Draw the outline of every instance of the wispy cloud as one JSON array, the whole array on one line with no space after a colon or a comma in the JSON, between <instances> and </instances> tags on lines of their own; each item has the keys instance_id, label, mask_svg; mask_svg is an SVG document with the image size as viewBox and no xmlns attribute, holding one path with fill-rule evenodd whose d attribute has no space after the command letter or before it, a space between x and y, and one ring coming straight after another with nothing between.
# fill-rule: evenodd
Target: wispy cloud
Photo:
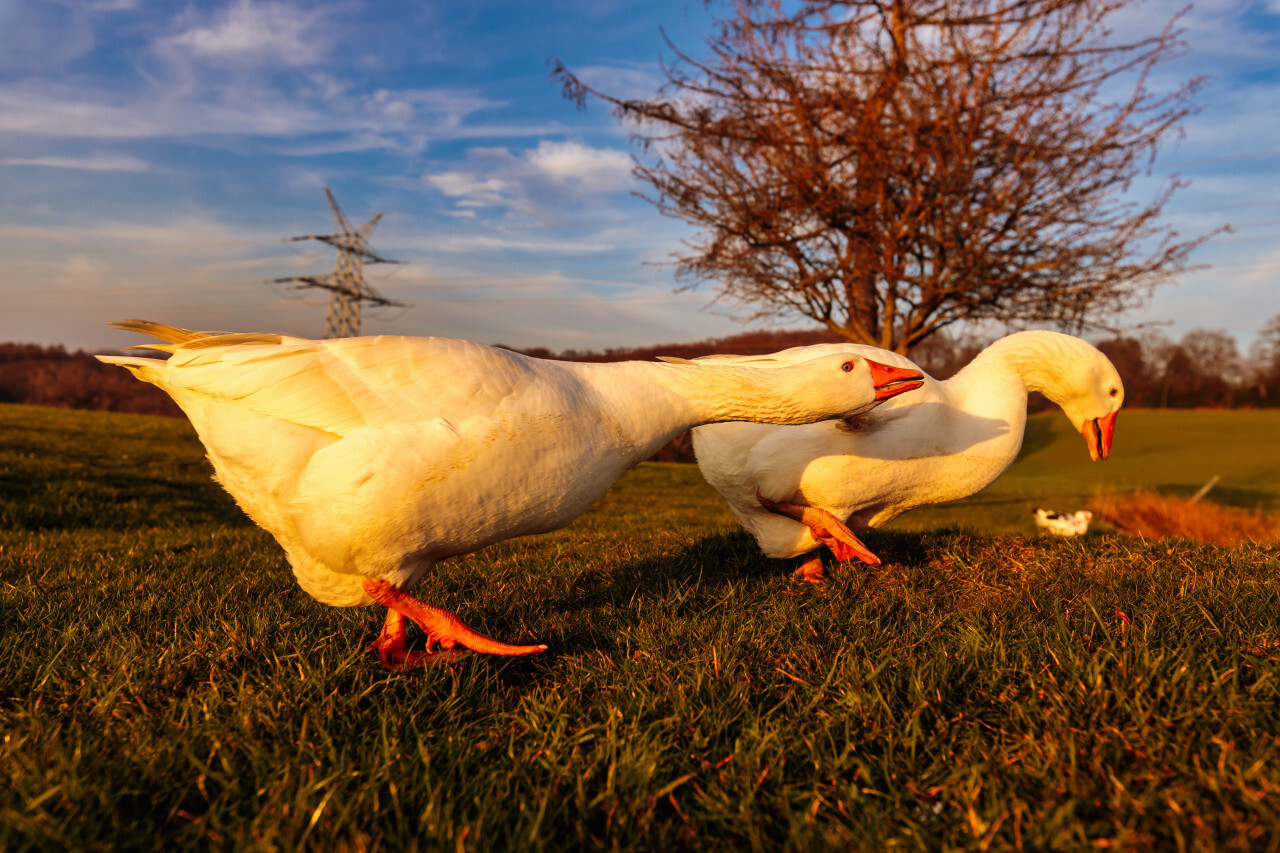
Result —
<instances>
[{"instance_id":1,"label":"wispy cloud","mask_svg":"<svg viewBox=\"0 0 1280 853\"><path fill-rule=\"evenodd\" d=\"M542 140L536 147L522 152L514 152L506 148L472 148L467 153L469 162L475 168L448 170L425 175L425 182L453 200L462 208L505 208L530 211L544 204L550 197L579 198L625 192L631 185L631 158L625 151L608 148L595 148L573 141Z\"/></svg>"},{"instance_id":2,"label":"wispy cloud","mask_svg":"<svg viewBox=\"0 0 1280 853\"><path fill-rule=\"evenodd\" d=\"M461 207L504 207L513 206L517 203L516 192L518 184L496 177L482 176L476 172L451 170L427 176L426 182L453 200Z\"/></svg>"},{"instance_id":3,"label":"wispy cloud","mask_svg":"<svg viewBox=\"0 0 1280 853\"><path fill-rule=\"evenodd\" d=\"M597 90L621 99L650 99L664 82L665 78L653 64L628 63L616 65L589 65L571 69L576 77L587 85Z\"/></svg>"},{"instance_id":4,"label":"wispy cloud","mask_svg":"<svg viewBox=\"0 0 1280 853\"><path fill-rule=\"evenodd\" d=\"M426 139L447 138L474 112L492 106L491 101L463 93L422 90L391 92L385 90L345 97L340 103L301 102L286 91L245 88L220 90L159 86L147 92L124 94L102 90L86 90L33 81L0 89L0 130L45 138L74 139L125 139L188 138L203 134L214 136L250 136L293 139L322 134L350 135L346 142L329 142L327 150L365 150L378 147L395 148L405 145L405 135Z\"/></svg>"},{"instance_id":5,"label":"wispy cloud","mask_svg":"<svg viewBox=\"0 0 1280 853\"><path fill-rule=\"evenodd\" d=\"M590 193L609 193L626 190L631 184L631 157L624 150L592 148L575 142L559 142L544 140L527 155L526 159L536 175L548 182Z\"/></svg>"},{"instance_id":6,"label":"wispy cloud","mask_svg":"<svg viewBox=\"0 0 1280 853\"><path fill-rule=\"evenodd\" d=\"M78 245L81 241L79 237L63 229L32 226L0 226L0 240L12 240L27 244L34 242L51 242L69 246Z\"/></svg>"},{"instance_id":7,"label":"wispy cloud","mask_svg":"<svg viewBox=\"0 0 1280 853\"><path fill-rule=\"evenodd\" d=\"M595 239L577 241L548 239L512 238L497 234L489 236L477 235L451 238L434 242L433 251L444 253L467 253L484 252L493 254L499 251L564 257L610 253L616 248L613 244Z\"/></svg>"},{"instance_id":8,"label":"wispy cloud","mask_svg":"<svg viewBox=\"0 0 1280 853\"><path fill-rule=\"evenodd\" d=\"M116 140L218 138L285 139L293 145L277 153L299 156L369 150L420 152L431 140L471 137L487 132L473 120L482 111L498 112L505 102L452 87L371 86L359 64L334 60L362 55L350 42L357 37L342 25L341 14L351 15L350 3L342 6L280 2L276 0L236 0L215 8L191 6L157 30L163 34L128 50L129 64L116 67L111 75L41 74L40 64L26 61L17 66L23 72L0 82L0 131L43 140L111 139ZM19 48L9 46L61 33L64 40L41 49L51 67L87 52L96 42L88 22L114 20L115 15L94 17L84 6L73 20L60 4L17 4L15 12L0 5L0 67ZM48 21L28 9L32 5L63 9ZM67 40L73 22L78 34L74 52ZM112 3L111 10L124 11L129 7ZM498 135L514 135L509 127Z\"/></svg>"},{"instance_id":9,"label":"wispy cloud","mask_svg":"<svg viewBox=\"0 0 1280 853\"><path fill-rule=\"evenodd\" d=\"M89 4L89 10L95 12L114 12L131 11L138 7L140 0L97 0Z\"/></svg>"},{"instance_id":10,"label":"wispy cloud","mask_svg":"<svg viewBox=\"0 0 1280 853\"><path fill-rule=\"evenodd\" d=\"M329 37L322 25L326 16L322 8L276 2L253 2L249 0L238 0L197 22L182 21L186 26L178 32L157 42L156 51L171 57L195 58L217 63L244 65L277 65L300 66L318 63L329 53Z\"/></svg>"},{"instance_id":11,"label":"wispy cloud","mask_svg":"<svg viewBox=\"0 0 1280 853\"><path fill-rule=\"evenodd\" d=\"M149 166L145 161L126 155L94 154L86 157L41 157L0 159L0 165L9 166L30 166L65 169L74 169L92 171L111 171L142 172L148 170Z\"/></svg>"}]
</instances>

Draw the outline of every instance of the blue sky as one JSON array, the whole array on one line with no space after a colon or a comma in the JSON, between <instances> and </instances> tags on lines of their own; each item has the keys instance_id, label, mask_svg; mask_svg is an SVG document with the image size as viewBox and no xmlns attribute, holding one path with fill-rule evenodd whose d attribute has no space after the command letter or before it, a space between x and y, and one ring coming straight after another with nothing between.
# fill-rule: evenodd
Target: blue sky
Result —
<instances>
[{"instance_id":1,"label":"blue sky","mask_svg":"<svg viewBox=\"0 0 1280 853\"><path fill-rule=\"evenodd\" d=\"M281 243L281 237L332 230L322 188L329 185L354 225L384 211L370 246L404 265L369 268L370 283L410 308L380 310L365 317L364 332L444 335L510 345L584 349L689 341L741 332L729 306L711 306L712 289L677 293L668 255L692 233L635 197L627 132L598 103L579 113L549 77L548 58L555 56L604 91L650 95L661 80L662 28L682 47L697 52L709 18L701 2L424 2L239 0L182 4L141 0L0 0L0 338L96 349L123 345L124 335L102 325L110 319L138 317L205 329L264 329L319 336L327 295L264 284L266 278L329 272L334 253L318 243ZM1160 72L1166 79L1213 74L1184 139L1162 152L1152 180L1177 172L1193 182L1166 210L1170 221L1188 234L1229 222L1237 229L1200 249L1194 260L1211 266L1163 289L1128 322L1173 321L1164 331L1174 337L1194 327L1226 329L1245 346L1280 304L1280 2L1201 2L1187 17L1188 55ZM1118 23L1127 31L1157 27L1183 4L1144 2Z\"/></svg>"}]
</instances>

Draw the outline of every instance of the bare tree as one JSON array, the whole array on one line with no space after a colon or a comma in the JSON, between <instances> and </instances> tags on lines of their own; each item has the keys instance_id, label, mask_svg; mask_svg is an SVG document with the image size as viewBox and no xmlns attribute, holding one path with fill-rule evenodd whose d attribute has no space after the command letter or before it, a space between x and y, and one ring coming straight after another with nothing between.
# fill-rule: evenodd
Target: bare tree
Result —
<instances>
[{"instance_id":1,"label":"bare tree","mask_svg":"<svg viewBox=\"0 0 1280 853\"><path fill-rule=\"evenodd\" d=\"M1097 343L1097 348L1107 356L1123 380L1125 395L1125 405L1130 408L1148 406L1159 400L1158 374L1154 373L1142 343L1133 337L1118 336Z\"/></svg>"},{"instance_id":2,"label":"bare tree","mask_svg":"<svg viewBox=\"0 0 1280 853\"><path fill-rule=\"evenodd\" d=\"M1232 406L1235 389L1243 382L1242 366L1236 340L1224 330L1192 329L1183 336L1179 344L1192 364L1191 376L1187 377L1191 382L1192 390L1200 405Z\"/></svg>"},{"instance_id":3,"label":"bare tree","mask_svg":"<svg viewBox=\"0 0 1280 853\"><path fill-rule=\"evenodd\" d=\"M697 226L699 233L676 258L684 282L717 282L719 296L756 309L753 319L792 314L815 319L847 339L902 351L958 321L1045 322L1073 328L1111 319L1187 268L1189 252L1211 235L1187 239L1157 221L1162 208L1182 182L1173 176L1144 204L1129 199L1130 186L1153 164L1159 145L1194 109L1200 78L1160 94L1149 89L1154 68L1181 50L1175 19L1151 37L1119 40L1106 27L1107 18L1133 0L813 0L791 15L780 2L740 0L733 15L718 22L705 59L683 53L664 71L667 82L652 100L621 100L586 85L556 60L553 73L580 107L590 95L612 104L650 156L636 161L635 174L655 190L650 199L664 213Z\"/></svg>"},{"instance_id":4,"label":"bare tree","mask_svg":"<svg viewBox=\"0 0 1280 853\"><path fill-rule=\"evenodd\" d=\"M1273 395L1276 388L1280 386L1280 314L1277 314L1263 325L1257 338L1250 347L1249 367L1251 384L1255 387L1260 402L1266 402L1269 392Z\"/></svg>"}]
</instances>

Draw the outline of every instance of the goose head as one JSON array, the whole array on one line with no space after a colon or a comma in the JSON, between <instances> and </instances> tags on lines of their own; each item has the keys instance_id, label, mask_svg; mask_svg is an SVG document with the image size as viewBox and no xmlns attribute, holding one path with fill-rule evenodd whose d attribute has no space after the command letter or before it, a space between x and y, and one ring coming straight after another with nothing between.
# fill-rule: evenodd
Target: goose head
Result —
<instances>
[{"instance_id":1,"label":"goose head","mask_svg":"<svg viewBox=\"0 0 1280 853\"><path fill-rule=\"evenodd\" d=\"M780 424L805 424L828 419L856 416L895 396L922 387L925 378L918 369L896 367L880 363L851 352L821 355L801 362L783 363L773 356L752 357L713 355L694 360L676 357L659 356L658 361L697 369L683 374L682 386L692 396L704 401L701 423L735 420Z\"/></svg>"},{"instance_id":2,"label":"goose head","mask_svg":"<svg viewBox=\"0 0 1280 853\"><path fill-rule=\"evenodd\" d=\"M1117 414L1124 400L1124 389L1120 376L1106 356L1090 345L1085 344L1059 363L1056 373L1042 390L1046 397L1060 406L1075 428L1085 438L1092 461L1108 459L1111 449Z\"/></svg>"},{"instance_id":3,"label":"goose head","mask_svg":"<svg viewBox=\"0 0 1280 853\"><path fill-rule=\"evenodd\" d=\"M786 375L787 394L806 401L815 411L840 412L841 417L859 414L895 396L923 386L923 375L919 370L894 367L851 353L840 353L822 356L776 370Z\"/></svg>"}]
</instances>

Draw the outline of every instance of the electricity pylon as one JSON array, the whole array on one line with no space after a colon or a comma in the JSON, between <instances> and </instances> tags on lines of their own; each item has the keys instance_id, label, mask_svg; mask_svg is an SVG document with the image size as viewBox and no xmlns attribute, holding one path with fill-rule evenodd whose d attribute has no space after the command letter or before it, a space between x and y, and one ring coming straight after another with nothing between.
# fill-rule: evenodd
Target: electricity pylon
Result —
<instances>
[{"instance_id":1,"label":"electricity pylon","mask_svg":"<svg viewBox=\"0 0 1280 853\"><path fill-rule=\"evenodd\" d=\"M379 213L358 228L352 229L329 190L326 186L325 191L337 233L325 235L308 235L286 238L285 242L315 240L329 244L339 250L333 274L311 276L296 276L272 279L274 283L289 282L301 282L301 287L317 287L331 291L323 335L325 339L357 336L360 332L361 306L366 302L376 306L395 306L404 307L404 303L393 301L378 294L363 278L364 263L402 263L381 256L367 248L367 243L373 230L383 214Z\"/></svg>"}]
</instances>

